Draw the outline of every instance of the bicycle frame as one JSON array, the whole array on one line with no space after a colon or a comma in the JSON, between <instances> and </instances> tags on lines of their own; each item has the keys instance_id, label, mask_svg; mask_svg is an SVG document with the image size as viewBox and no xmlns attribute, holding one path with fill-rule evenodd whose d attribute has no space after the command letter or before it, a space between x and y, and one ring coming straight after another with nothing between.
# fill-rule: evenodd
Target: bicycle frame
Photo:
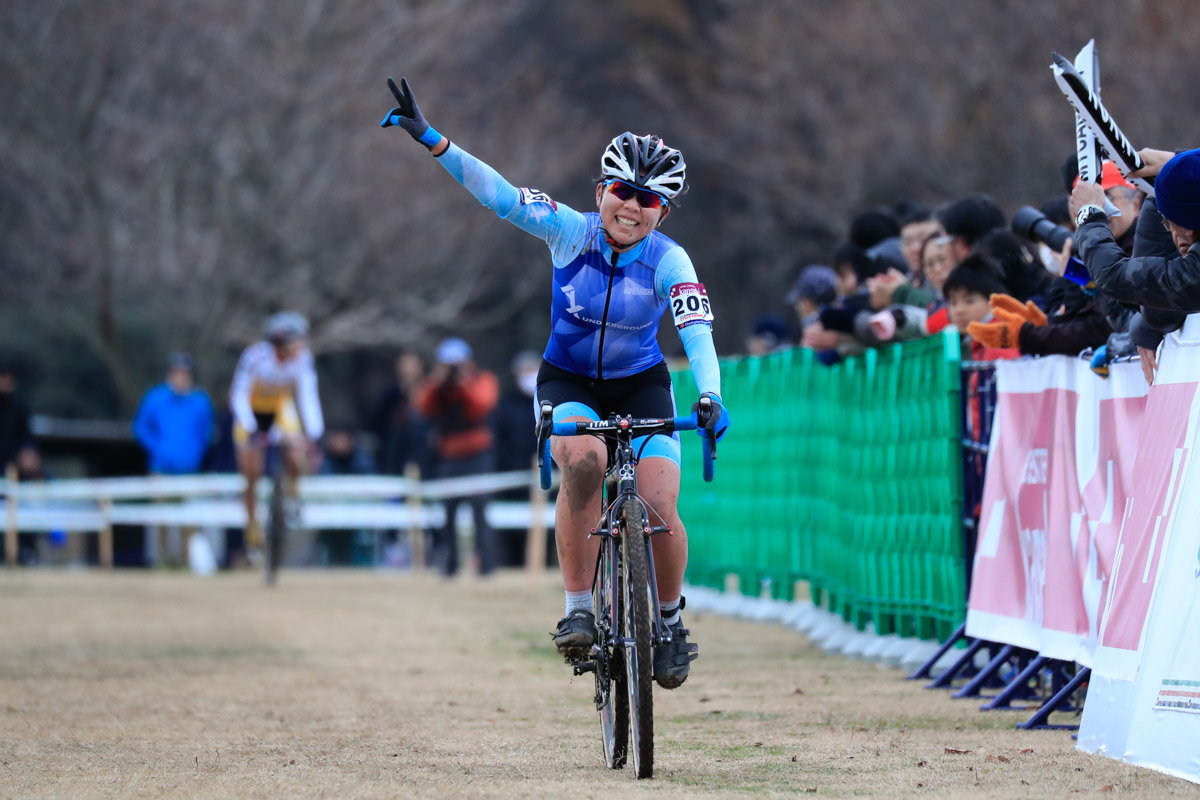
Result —
<instances>
[{"instance_id":1,"label":"bicycle frame","mask_svg":"<svg viewBox=\"0 0 1200 800\"><path fill-rule=\"evenodd\" d=\"M648 546L652 535L672 532L668 525L649 526L649 509L637 492L636 468L638 460L633 451L632 442L633 436L628 428L618 433L613 465L606 475L605 488L602 496L605 504L600 527L593 529L590 535L603 537L601 548L608 547L611 563L619 564L617 557L622 543L616 532L618 525L614 512L623 507L625 501L632 498L642 508L644 541L647 546L647 574L651 599L652 622L655 633L655 644L667 644L672 640L662 623L652 547ZM619 642L625 649L633 645L632 641L626 639ZM614 598L619 587L615 585L615 577L618 573L614 570L614 584L611 588ZM616 630L614 617L610 630ZM615 638L608 644L617 645ZM599 572L599 556L598 552L597 576Z\"/></svg>"},{"instance_id":2,"label":"bicycle frame","mask_svg":"<svg viewBox=\"0 0 1200 800\"><path fill-rule=\"evenodd\" d=\"M623 499L634 498L643 509L644 533L648 545L652 534L670 532L668 525L650 526L647 506L637 493L636 468L639 460L633 451L633 441L636 437L697 429L696 414L669 419L621 417L615 414L605 421L552 423L552 406L543 403L538 428L538 459L543 490L550 487L550 436L593 435L606 441L615 440L615 450L611 466L606 472L603 498L604 506L599 525L589 534L605 537L601 547L610 547L610 556L615 556L619 547L613 532L615 528L613 512L623 506ZM655 644L668 644L672 638L662 625L652 547L647 546L648 575L652 601L653 627L656 632ZM706 436L703 440L705 481L711 481L713 476L712 464L716 456L716 443ZM610 630L617 630L613 618ZM613 597L619 587L612 585ZM599 577L599 557L595 574Z\"/></svg>"},{"instance_id":3,"label":"bicycle frame","mask_svg":"<svg viewBox=\"0 0 1200 800\"><path fill-rule=\"evenodd\" d=\"M596 616L597 639L586 656L570 658L575 676L591 671L596 677L595 703L600 715L607 767L622 768L631 750L638 779L653 775L653 694L652 665L654 648L669 644L673 639L661 616L651 536L672 531L667 524L650 525L650 509L637 492L637 454L632 443L636 437L696 429L696 415L663 419L638 419L613 415L608 421L552 423L552 406L544 403L538 429L538 455L543 489L550 486L549 436L595 435L614 445L605 479L600 520L588 535L601 537L593 578L593 599ZM712 480L715 442L705 436L705 480Z\"/></svg>"}]
</instances>

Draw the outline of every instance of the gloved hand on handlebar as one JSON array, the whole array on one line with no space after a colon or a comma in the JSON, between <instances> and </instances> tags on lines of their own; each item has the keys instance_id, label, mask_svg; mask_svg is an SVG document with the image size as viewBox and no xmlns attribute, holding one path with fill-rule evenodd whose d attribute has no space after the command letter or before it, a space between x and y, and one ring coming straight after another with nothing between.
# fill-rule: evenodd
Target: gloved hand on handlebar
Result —
<instances>
[{"instance_id":1,"label":"gloved hand on handlebar","mask_svg":"<svg viewBox=\"0 0 1200 800\"><path fill-rule=\"evenodd\" d=\"M390 110L381 122L381 127L397 126L407 132L412 138L431 149L441 141L442 135L428 124L416 102L406 78L402 78L399 88L392 78L388 78L388 85L396 99L398 106Z\"/></svg>"},{"instance_id":2,"label":"gloved hand on handlebar","mask_svg":"<svg viewBox=\"0 0 1200 800\"><path fill-rule=\"evenodd\" d=\"M692 411L697 414L697 433L703 436L712 434L718 442L725 434L729 426L729 414L723 406L719 397L710 391L701 394L699 400L693 404Z\"/></svg>"}]
</instances>

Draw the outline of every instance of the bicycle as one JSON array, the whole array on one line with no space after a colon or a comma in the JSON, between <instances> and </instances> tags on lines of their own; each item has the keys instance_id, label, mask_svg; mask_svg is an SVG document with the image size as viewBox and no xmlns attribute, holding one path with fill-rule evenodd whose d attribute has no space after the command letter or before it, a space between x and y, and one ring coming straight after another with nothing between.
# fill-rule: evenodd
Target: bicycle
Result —
<instances>
[{"instance_id":1,"label":"bicycle","mask_svg":"<svg viewBox=\"0 0 1200 800\"><path fill-rule=\"evenodd\" d=\"M264 584L269 587L275 585L282 562L288 531L298 526L300 513L299 501L295 491L295 480L286 468L285 459L285 448L281 443L268 440L262 442L266 476L270 484L270 495L268 499L266 520L263 529L262 556Z\"/></svg>"},{"instance_id":2,"label":"bicycle","mask_svg":"<svg viewBox=\"0 0 1200 800\"><path fill-rule=\"evenodd\" d=\"M550 436L596 435L607 441L610 456L604 484L601 518L590 534L602 537L592 589L598 637L587 657L572 662L574 676L592 673L595 679L595 703L600 717L606 767L622 769L632 751L634 770L639 779L653 776L653 647L671 643L671 632L663 623L659 607L651 541L653 535L671 532L666 525L650 526L647 507L637 492L636 466L641 453L634 454L633 438L697 429L697 415L667 419L637 419L612 415L607 421L552 423L552 405L543 403L538 428L538 463L542 488L550 488ZM714 473L715 443L711 436L704 438L704 479L711 482Z\"/></svg>"}]
</instances>

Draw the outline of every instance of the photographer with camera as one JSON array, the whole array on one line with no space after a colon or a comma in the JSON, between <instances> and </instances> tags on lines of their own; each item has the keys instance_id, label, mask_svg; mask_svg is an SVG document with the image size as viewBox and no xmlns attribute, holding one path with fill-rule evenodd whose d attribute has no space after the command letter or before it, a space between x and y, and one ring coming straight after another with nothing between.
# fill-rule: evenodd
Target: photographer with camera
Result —
<instances>
[{"instance_id":1,"label":"photographer with camera","mask_svg":"<svg viewBox=\"0 0 1200 800\"><path fill-rule=\"evenodd\" d=\"M454 478L490 473L494 466L493 437L487 418L498 403L499 385L495 374L475 367L470 346L460 338L448 338L438 345L435 356L436 366L418 392L417 407L432 423L439 460L437 474L439 478ZM495 567L495 540L485 516L488 494L465 497L452 497L445 500L446 523L435 537L432 560L447 578L456 574L459 565L456 526L456 515L459 504L465 499L471 505L475 530L475 548L479 559L478 573L485 576Z\"/></svg>"},{"instance_id":2,"label":"photographer with camera","mask_svg":"<svg viewBox=\"0 0 1200 800\"><path fill-rule=\"evenodd\" d=\"M1182 152L1169 159L1156 175L1154 211L1161 217L1164 230L1170 234L1175 253L1164 252L1162 248L1147 253L1136 248L1133 256L1125 257L1115 240L1097 187L1080 184L1071 195L1071 212L1075 214L1078 228L1077 243L1085 263L1100 289L1122 301L1185 314L1200 311L1200 252L1193 252L1200 226L1200 149ZM1154 165L1140 172L1146 175L1154 175Z\"/></svg>"},{"instance_id":3,"label":"photographer with camera","mask_svg":"<svg viewBox=\"0 0 1200 800\"><path fill-rule=\"evenodd\" d=\"M976 328L974 333L983 337L981 341L991 346L1016 346L1023 355L1076 355L1086 350L1106 348L1114 332L1122 332L1128 325L1130 313L1112 299L1099 294L1079 259L1071 256L1072 242L1071 231L1053 222L1037 209L1025 206L1013 216L1013 232L1052 250L1062 273L1051 282L1046 295L1046 315L1027 303L1025 309L1014 299L1001 296L992 299L997 321ZM1112 230L1122 247L1131 248L1134 240L1134 227L1145 196L1122 177L1115 164L1107 160L1103 165L1100 185L1087 184L1098 191L1101 204L1106 198L1122 212L1114 218ZM1107 363L1107 351L1101 360Z\"/></svg>"},{"instance_id":4,"label":"photographer with camera","mask_svg":"<svg viewBox=\"0 0 1200 800\"><path fill-rule=\"evenodd\" d=\"M1185 315L1200 311L1200 253L1194 249L1200 227L1200 150L1192 150L1173 155L1168 151L1144 149L1139 152L1146 166L1129 177L1156 177L1154 199L1146 201L1138 218L1132 256L1126 254L1116 243L1096 185L1079 184L1071 194L1070 207L1078 225L1076 243L1085 264L1100 290L1120 301L1143 306L1130 324L1130 337L1136 345L1149 383L1157 367L1155 352L1164 335L1180 326Z\"/></svg>"}]
</instances>

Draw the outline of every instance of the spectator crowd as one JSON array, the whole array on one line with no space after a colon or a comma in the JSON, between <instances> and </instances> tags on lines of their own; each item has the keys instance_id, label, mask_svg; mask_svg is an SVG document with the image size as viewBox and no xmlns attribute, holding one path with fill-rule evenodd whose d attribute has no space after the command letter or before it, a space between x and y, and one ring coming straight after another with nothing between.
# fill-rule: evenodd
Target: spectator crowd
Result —
<instances>
[{"instance_id":1,"label":"spectator crowd","mask_svg":"<svg viewBox=\"0 0 1200 800\"><path fill-rule=\"evenodd\" d=\"M800 268L787 299L795 311L798 343L816 350L824 364L894 341L932 335L951 325L963 336L964 358L985 360L1058 354L1088 357L1098 375L1105 376L1111 360L1140 356L1149 382L1156 366L1155 353L1165 334L1180 327L1185 316L1200 309L1192 247L1200 216L1200 151L1175 152L1147 149L1140 152L1146 167L1125 177L1112 162L1104 162L1099 183L1080 183L1074 156L1062 166L1063 192L1034 208L1023 208L1010 220L996 203L982 193L954 200L934 209L903 200L890 208L868 210L851 221L846 241L832 252L829 265L811 264ZM1147 197L1128 178L1156 178L1156 197ZM754 343L768 317L762 318L749 339Z\"/></svg>"}]
</instances>

